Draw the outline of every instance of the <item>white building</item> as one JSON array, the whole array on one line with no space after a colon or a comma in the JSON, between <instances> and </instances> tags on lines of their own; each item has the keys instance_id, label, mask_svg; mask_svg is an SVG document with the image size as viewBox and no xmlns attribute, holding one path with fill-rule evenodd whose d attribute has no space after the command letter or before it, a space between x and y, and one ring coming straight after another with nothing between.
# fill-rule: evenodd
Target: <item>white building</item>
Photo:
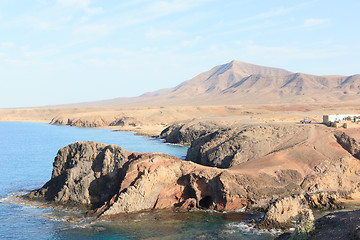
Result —
<instances>
[{"instance_id":1,"label":"white building","mask_svg":"<svg viewBox=\"0 0 360 240\"><path fill-rule=\"evenodd\" d=\"M350 121L354 122L356 119L360 119L360 114L348 114L344 115L323 115L323 123L328 125L332 125L330 124L333 123L337 121L348 121L349 116L350 117Z\"/></svg>"}]
</instances>

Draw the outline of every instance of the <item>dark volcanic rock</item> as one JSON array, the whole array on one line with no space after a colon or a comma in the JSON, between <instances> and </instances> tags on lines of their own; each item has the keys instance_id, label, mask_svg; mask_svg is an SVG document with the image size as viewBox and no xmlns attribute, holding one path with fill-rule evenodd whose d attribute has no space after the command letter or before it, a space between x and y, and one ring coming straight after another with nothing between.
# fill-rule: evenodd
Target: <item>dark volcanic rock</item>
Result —
<instances>
[{"instance_id":1,"label":"dark volcanic rock","mask_svg":"<svg viewBox=\"0 0 360 240\"><path fill-rule=\"evenodd\" d=\"M129 152L116 145L109 145L88 141L90 142L80 142L69 145L59 150L53 164L53 170L51 180L46 183L40 190L32 191L29 195L30 198L40 197L48 201L67 203L73 202L91 205L95 205L102 204L110 198L119 187L119 179L121 179L121 171L124 165L128 160Z\"/></svg>"},{"instance_id":2,"label":"dark volcanic rock","mask_svg":"<svg viewBox=\"0 0 360 240\"><path fill-rule=\"evenodd\" d=\"M109 123L100 116L97 116L89 118L72 118L57 116L50 121L50 124L55 125L65 125L77 127L101 127L108 126Z\"/></svg>"},{"instance_id":3,"label":"dark volcanic rock","mask_svg":"<svg viewBox=\"0 0 360 240\"><path fill-rule=\"evenodd\" d=\"M314 229L307 234L306 239L304 235L288 234L290 233L280 235L277 239L281 240L290 239L303 239L326 240L330 239L333 240L342 240L347 239L352 240L356 240L360 239L360 210L355 210L357 211L352 211L331 213L325 216L318 219L314 222Z\"/></svg>"},{"instance_id":4,"label":"dark volcanic rock","mask_svg":"<svg viewBox=\"0 0 360 240\"><path fill-rule=\"evenodd\" d=\"M107 215L158 208L168 208L177 206L222 210L235 210L250 206L254 204L258 206L261 201L265 204L275 196L284 197L292 193L300 193L301 175L294 170L281 170L274 175L262 174L256 176L220 169L202 166L195 163L181 160L175 157L160 153L138 154L132 153L114 145L108 145L92 142L78 142L60 149L54 161L52 177L42 188L31 192L26 197L32 199L44 199L48 201L65 204L78 203L89 205L96 209L91 213L96 216L103 214Z\"/></svg>"},{"instance_id":5,"label":"dark volcanic rock","mask_svg":"<svg viewBox=\"0 0 360 240\"><path fill-rule=\"evenodd\" d=\"M277 151L282 150L294 144L290 139L295 135L300 135L300 128L287 126L265 125L263 126L249 126L238 128L216 130L195 140L192 142L187 154L186 159L207 166L213 166L221 168L228 168L268 154Z\"/></svg>"},{"instance_id":6,"label":"dark volcanic rock","mask_svg":"<svg viewBox=\"0 0 360 240\"><path fill-rule=\"evenodd\" d=\"M32 192L27 196L33 199L42 198L46 200L65 204L72 202L91 205L94 209L93 216L108 215L152 209L179 207L184 209L197 208L220 210L236 210L244 208L255 210L267 210L262 226L288 226L288 222L296 219L300 216L312 217L309 208L328 209L338 208L337 197L342 196L349 196L359 191L360 181L360 162L338 144L333 132L322 126L274 125L263 126L250 126L228 129L217 129L213 132L205 134L193 141L188 152L188 162L162 153L134 154L117 146L91 142L75 143L61 149L55 159L52 179L40 189ZM203 165L217 166L222 168L209 167Z\"/></svg>"},{"instance_id":7,"label":"dark volcanic rock","mask_svg":"<svg viewBox=\"0 0 360 240\"><path fill-rule=\"evenodd\" d=\"M122 118L118 118L114 121L109 124L109 126L122 126L120 127L127 126L134 126L134 127L139 125L142 123L136 119L132 117L120 117Z\"/></svg>"},{"instance_id":8,"label":"dark volcanic rock","mask_svg":"<svg viewBox=\"0 0 360 240\"><path fill-rule=\"evenodd\" d=\"M159 138L164 139L169 143L175 143L184 145L189 146L191 143L193 141L218 129L220 128L214 123L208 122L203 123L201 122L190 122L188 123L177 123L170 126L164 129L161 133L159 137Z\"/></svg>"},{"instance_id":9,"label":"dark volcanic rock","mask_svg":"<svg viewBox=\"0 0 360 240\"><path fill-rule=\"evenodd\" d=\"M303 195L298 195L294 196L291 196L278 199L270 204L267 210L263 220L257 227L276 228L287 228L294 227L295 224L293 222L299 218L299 216L307 219L304 221L310 221L314 220L314 216L305 199Z\"/></svg>"},{"instance_id":10,"label":"dark volcanic rock","mask_svg":"<svg viewBox=\"0 0 360 240\"><path fill-rule=\"evenodd\" d=\"M340 131L338 131L335 133L335 137L337 138L338 143L342 145L347 151L355 157L359 159L360 159L360 141L350 136L344 132Z\"/></svg>"}]
</instances>

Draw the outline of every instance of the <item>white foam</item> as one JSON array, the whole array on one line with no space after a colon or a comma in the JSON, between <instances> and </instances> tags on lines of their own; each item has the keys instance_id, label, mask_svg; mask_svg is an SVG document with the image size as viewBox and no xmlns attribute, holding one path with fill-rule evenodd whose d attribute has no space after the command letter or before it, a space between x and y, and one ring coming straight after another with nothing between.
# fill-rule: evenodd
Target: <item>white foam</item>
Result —
<instances>
[{"instance_id":1,"label":"white foam","mask_svg":"<svg viewBox=\"0 0 360 240\"><path fill-rule=\"evenodd\" d=\"M230 229L225 231L229 233L241 232L244 233L250 233L258 235L265 234L278 235L282 233L282 231L277 229L259 229L255 228L255 224L245 223L246 222L234 223L236 222L227 224L227 227Z\"/></svg>"},{"instance_id":2,"label":"white foam","mask_svg":"<svg viewBox=\"0 0 360 240\"><path fill-rule=\"evenodd\" d=\"M17 197L25 194L29 192L13 192L15 193L11 193L6 196L2 198L0 198L0 202L3 203L10 203L15 201Z\"/></svg>"}]
</instances>

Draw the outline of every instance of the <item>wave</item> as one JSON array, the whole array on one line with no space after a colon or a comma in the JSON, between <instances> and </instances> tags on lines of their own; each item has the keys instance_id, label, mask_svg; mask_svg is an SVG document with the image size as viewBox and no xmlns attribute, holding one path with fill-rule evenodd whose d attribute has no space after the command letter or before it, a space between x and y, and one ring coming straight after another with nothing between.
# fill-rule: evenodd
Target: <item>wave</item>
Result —
<instances>
[{"instance_id":1,"label":"wave","mask_svg":"<svg viewBox=\"0 0 360 240\"><path fill-rule=\"evenodd\" d=\"M254 226L257 226L254 224L243 222L237 223L239 222L234 222L232 223L228 223L226 227L229 228L226 232L231 233L240 232L245 233L249 233L257 235L269 234L272 235L279 235L284 232L278 229L258 229Z\"/></svg>"}]
</instances>

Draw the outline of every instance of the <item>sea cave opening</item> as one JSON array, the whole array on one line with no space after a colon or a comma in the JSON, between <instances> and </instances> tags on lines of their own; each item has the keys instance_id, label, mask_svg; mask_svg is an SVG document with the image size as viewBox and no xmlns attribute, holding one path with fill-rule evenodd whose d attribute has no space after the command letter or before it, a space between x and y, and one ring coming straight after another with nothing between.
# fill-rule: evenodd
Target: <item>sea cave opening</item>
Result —
<instances>
[{"instance_id":1,"label":"sea cave opening","mask_svg":"<svg viewBox=\"0 0 360 240\"><path fill-rule=\"evenodd\" d=\"M211 196L206 196L199 201L199 206L202 208L208 209L211 205L212 204L212 200Z\"/></svg>"}]
</instances>

